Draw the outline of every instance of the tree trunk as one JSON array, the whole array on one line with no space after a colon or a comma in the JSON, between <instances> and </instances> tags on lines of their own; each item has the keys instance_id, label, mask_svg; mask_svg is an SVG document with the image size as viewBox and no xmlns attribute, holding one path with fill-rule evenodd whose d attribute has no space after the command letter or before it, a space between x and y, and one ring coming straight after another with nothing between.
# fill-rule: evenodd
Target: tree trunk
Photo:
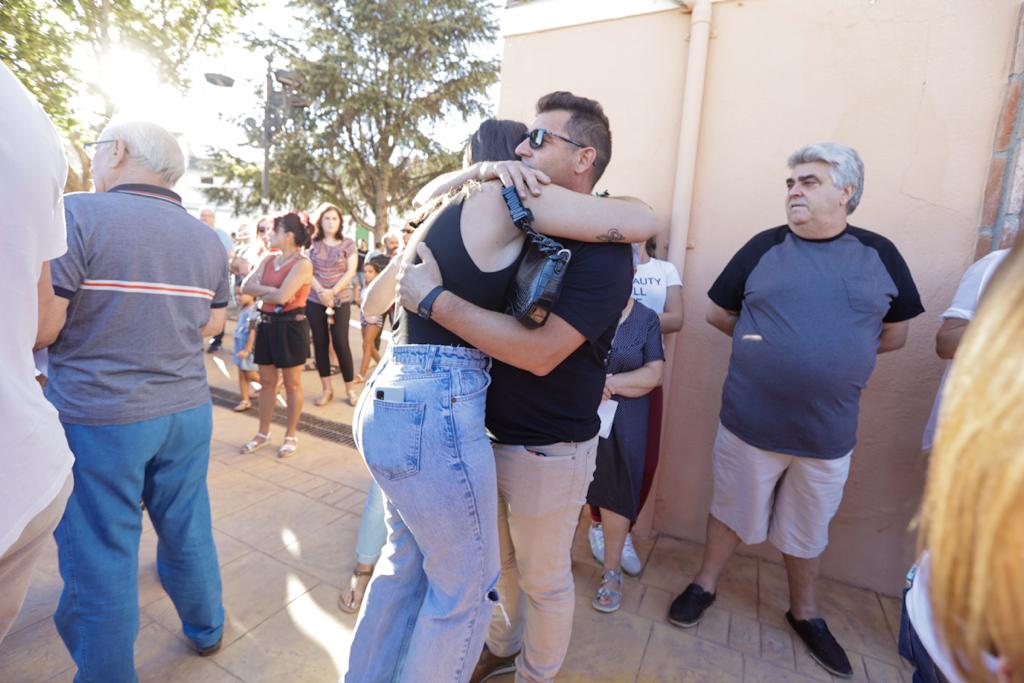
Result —
<instances>
[{"instance_id":1,"label":"tree trunk","mask_svg":"<svg viewBox=\"0 0 1024 683\"><path fill-rule=\"evenodd\" d=\"M92 189L92 184L91 161L77 137L73 135L71 139L71 144L79 160L82 170L81 176L73 167L69 167L64 192L66 193L83 191L88 191Z\"/></svg>"},{"instance_id":2,"label":"tree trunk","mask_svg":"<svg viewBox=\"0 0 1024 683\"><path fill-rule=\"evenodd\" d=\"M373 231L375 242L376 244L380 244L383 237L388 231L389 226L386 214L384 216L375 219L375 223L373 227Z\"/></svg>"},{"instance_id":3,"label":"tree trunk","mask_svg":"<svg viewBox=\"0 0 1024 683\"><path fill-rule=\"evenodd\" d=\"M385 166L384 167L378 166L380 176L378 180L377 187L373 209L374 213L374 233L375 241L379 244L381 239L388 230L389 226L389 202L388 202L390 186L389 167Z\"/></svg>"}]
</instances>

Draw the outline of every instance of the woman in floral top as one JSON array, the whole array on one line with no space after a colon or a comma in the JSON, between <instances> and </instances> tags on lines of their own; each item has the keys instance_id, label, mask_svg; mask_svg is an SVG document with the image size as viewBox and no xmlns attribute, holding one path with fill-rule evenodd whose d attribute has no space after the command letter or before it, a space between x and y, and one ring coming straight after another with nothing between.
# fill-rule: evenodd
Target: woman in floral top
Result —
<instances>
[{"instance_id":1,"label":"woman in floral top","mask_svg":"<svg viewBox=\"0 0 1024 683\"><path fill-rule=\"evenodd\" d=\"M358 258L354 240L344 236L341 213L337 206L322 204L313 215L314 229L313 240L308 255L313 265L313 281L307 304L306 312L313 340L315 361L322 385L322 394L313 402L318 406L327 405L334 397L330 372L329 344L333 344L339 362L349 404L354 406L357 396L351 387L354 377L353 359L349 343L349 327L352 299L352 282L356 275Z\"/></svg>"}]
</instances>

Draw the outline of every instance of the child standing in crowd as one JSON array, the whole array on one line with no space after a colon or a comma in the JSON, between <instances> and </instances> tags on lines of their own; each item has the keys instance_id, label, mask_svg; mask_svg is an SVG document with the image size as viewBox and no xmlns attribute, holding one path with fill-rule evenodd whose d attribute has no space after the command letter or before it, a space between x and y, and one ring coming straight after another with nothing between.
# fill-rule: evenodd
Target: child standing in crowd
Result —
<instances>
[{"instance_id":1,"label":"child standing in crowd","mask_svg":"<svg viewBox=\"0 0 1024 683\"><path fill-rule=\"evenodd\" d=\"M364 382L367 375L371 358L375 363L379 363L381 357L378 347L377 341L381 333L383 325L383 315L366 316L362 310L363 296L361 293L360 300L360 318L363 344L362 353L362 361L360 371L356 377L356 382ZM367 286L387 267L389 261L384 255L377 255L364 263L364 277Z\"/></svg>"},{"instance_id":2,"label":"child standing in crowd","mask_svg":"<svg viewBox=\"0 0 1024 683\"><path fill-rule=\"evenodd\" d=\"M259 315L255 303L255 299L251 294L239 293L238 298L241 308L234 332L234 347L233 362L238 368L238 376L241 401L232 409L237 412L245 411L252 407L250 392L250 383L258 380L258 372L253 357L253 352L256 334L256 326L259 320Z\"/></svg>"}]
</instances>

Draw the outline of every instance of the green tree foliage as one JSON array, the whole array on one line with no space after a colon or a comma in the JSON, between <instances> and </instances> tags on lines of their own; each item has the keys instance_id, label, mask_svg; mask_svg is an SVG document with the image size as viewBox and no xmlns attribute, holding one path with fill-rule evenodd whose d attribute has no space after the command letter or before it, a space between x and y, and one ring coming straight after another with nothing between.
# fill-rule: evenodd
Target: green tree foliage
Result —
<instances>
[{"instance_id":1,"label":"green tree foliage","mask_svg":"<svg viewBox=\"0 0 1024 683\"><path fill-rule=\"evenodd\" d=\"M273 140L270 184L272 204L304 206L331 200L379 238L387 229L389 209L405 209L414 194L428 178L458 165L457 156L438 145L425 131L447 115L456 113L466 118L486 115L485 93L498 77L498 61L479 58L474 48L495 40L497 28L489 0L294 0L292 6L304 13L307 31L301 41L274 40L275 51L287 53L292 67L305 78L301 91L310 104L283 124ZM226 181L226 187L205 190L211 200L230 200L238 210L255 210L259 204L259 168L222 151L214 155L213 171ZM258 132L249 128L254 142Z\"/></svg>"},{"instance_id":2,"label":"green tree foliage","mask_svg":"<svg viewBox=\"0 0 1024 683\"><path fill-rule=\"evenodd\" d=\"M217 46L233 26L234 19L251 7L247 0L57 0L57 5L77 29L76 38L89 46L98 62L102 63L115 46L130 47L149 59L157 69L162 79L184 91L188 84L184 71L188 58L194 54L205 52ZM103 90L100 83L84 84L103 97L106 105L105 117L108 121L116 112L114 104Z\"/></svg>"},{"instance_id":3,"label":"green tree foliage","mask_svg":"<svg viewBox=\"0 0 1024 683\"><path fill-rule=\"evenodd\" d=\"M218 206L231 205L235 215L259 213L261 206L261 166L241 158L224 149L210 149L208 159L204 161L205 170L218 177L221 182L216 185L201 189L207 200ZM283 196L278 178L271 176L272 196ZM308 201L296 202L294 206L308 206L312 201L311 196Z\"/></svg>"},{"instance_id":4,"label":"green tree foliage","mask_svg":"<svg viewBox=\"0 0 1024 683\"><path fill-rule=\"evenodd\" d=\"M4 0L0 15L0 59L12 70L35 97L57 126L65 131L73 129L75 121L70 101L73 94L74 72L69 63L68 45L71 41L71 34L59 25L37 0Z\"/></svg>"},{"instance_id":5,"label":"green tree foliage","mask_svg":"<svg viewBox=\"0 0 1024 683\"><path fill-rule=\"evenodd\" d=\"M116 114L116 104L100 83L85 80L82 73L71 66L71 58L84 47L100 65L116 47L126 47L151 60L164 80L182 90L188 85L184 68L189 57L215 47L233 27L233 20L251 7L247 0L0 0L0 57L35 96L56 125L71 139L82 162L82 176L70 173L68 190L86 189L90 182L87 158L79 143L79 136L86 128L96 132ZM104 104L101 112L84 112L75 110L72 97L83 92L98 95Z\"/></svg>"}]
</instances>

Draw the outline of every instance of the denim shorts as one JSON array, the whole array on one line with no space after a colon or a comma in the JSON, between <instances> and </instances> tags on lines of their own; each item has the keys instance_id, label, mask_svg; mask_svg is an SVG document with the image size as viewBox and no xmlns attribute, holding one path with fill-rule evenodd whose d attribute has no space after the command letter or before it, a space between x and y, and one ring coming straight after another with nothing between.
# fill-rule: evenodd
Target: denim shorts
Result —
<instances>
[{"instance_id":1,"label":"denim shorts","mask_svg":"<svg viewBox=\"0 0 1024 683\"><path fill-rule=\"evenodd\" d=\"M252 353L239 360L237 354L244 349L248 341L246 337L234 337L234 344L232 358L233 364L243 371L257 371L258 369ZM249 333L255 335L255 331Z\"/></svg>"}]
</instances>

